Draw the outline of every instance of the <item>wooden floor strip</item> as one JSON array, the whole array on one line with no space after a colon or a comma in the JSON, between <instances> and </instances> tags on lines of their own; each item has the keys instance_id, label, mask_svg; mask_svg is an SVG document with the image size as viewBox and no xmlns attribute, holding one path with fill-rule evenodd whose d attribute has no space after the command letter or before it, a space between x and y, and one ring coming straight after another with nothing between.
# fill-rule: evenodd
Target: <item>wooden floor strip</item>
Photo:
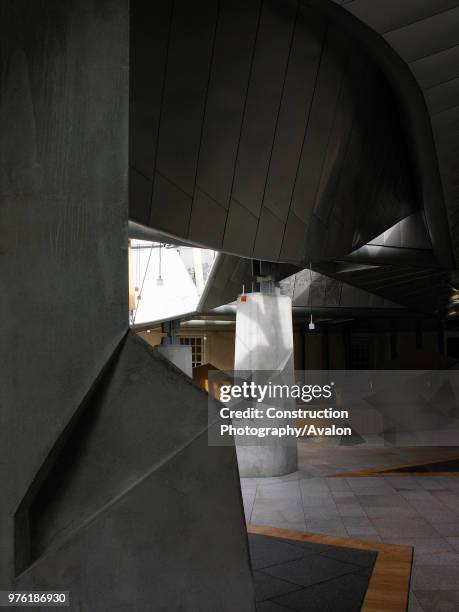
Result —
<instances>
[{"instance_id":1,"label":"wooden floor strip","mask_svg":"<svg viewBox=\"0 0 459 612\"><path fill-rule=\"evenodd\" d=\"M376 472L364 471L346 472L334 474L330 476L331 478L336 477L349 477L349 478L370 476L373 477L408 477L423 478L436 476L441 477L450 477L455 478L459 477L459 472L402 472L404 473L390 471L397 468L391 467L389 471L380 471Z\"/></svg>"},{"instance_id":2,"label":"wooden floor strip","mask_svg":"<svg viewBox=\"0 0 459 612\"><path fill-rule=\"evenodd\" d=\"M362 477L369 476L373 477L377 476L392 477L405 477L409 476L414 477L430 477L434 476L449 477L459 477L459 472L397 472L394 470L404 469L412 467L437 464L456 459L456 457L450 457L427 461L419 461L412 463L365 469L347 472L342 472L334 474L330 477Z\"/></svg>"},{"instance_id":3,"label":"wooden floor strip","mask_svg":"<svg viewBox=\"0 0 459 612\"><path fill-rule=\"evenodd\" d=\"M268 526L248 524L248 533L260 534L268 536L312 542L356 549L377 551L377 557L362 608L362 612L403 612L407 610L413 551L411 547L371 542L318 534L312 534L276 528Z\"/></svg>"}]
</instances>

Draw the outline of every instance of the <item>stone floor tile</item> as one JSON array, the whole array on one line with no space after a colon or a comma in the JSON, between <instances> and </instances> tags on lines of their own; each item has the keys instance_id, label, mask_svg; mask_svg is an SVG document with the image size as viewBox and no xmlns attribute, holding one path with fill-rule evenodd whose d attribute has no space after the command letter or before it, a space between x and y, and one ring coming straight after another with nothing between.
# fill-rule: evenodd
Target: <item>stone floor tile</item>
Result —
<instances>
[{"instance_id":1,"label":"stone floor tile","mask_svg":"<svg viewBox=\"0 0 459 612\"><path fill-rule=\"evenodd\" d=\"M420 538L412 537L406 538L408 537L388 537L384 539L385 543L414 547L417 552L424 553L450 552L454 552L453 547L448 543L446 539L439 536L435 538Z\"/></svg>"},{"instance_id":2,"label":"stone floor tile","mask_svg":"<svg viewBox=\"0 0 459 612\"><path fill-rule=\"evenodd\" d=\"M333 491L332 494L333 500L334 498L335 503L358 503L358 501L357 497L354 492L349 491L345 492L346 491L336 491L338 492Z\"/></svg>"},{"instance_id":3,"label":"stone floor tile","mask_svg":"<svg viewBox=\"0 0 459 612\"><path fill-rule=\"evenodd\" d=\"M413 563L416 565L440 565L459 566L459 552L453 551L446 551L431 553L433 552L420 552L419 548L415 548L414 552Z\"/></svg>"},{"instance_id":4,"label":"stone floor tile","mask_svg":"<svg viewBox=\"0 0 459 612\"><path fill-rule=\"evenodd\" d=\"M347 537L348 534L341 518L323 519L317 518L319 519L306 519L305 524L305 528L308 533L330 535L341 537Z\"/></svg>"},{"instance_id":5,"label":"stone floor tile","mask_svg":"<svg viewBox=\"0 0 459 612\"><path fill-rule=\"evenodd\" d=\"M418 478L416 480L420 488L430 491L439 490L444 490L444 484L438 478L434 477L424 477Z\"/></svg>"},{"instance_id":6,"label":"stone floor tile","mask_svg":"<svg viewBox=\"0 0 459 612\"><path fill-rule=\"evenodd\" d=\"M408 506L363 506L364 511L366 515L370 518L399 518L419 517L419 515L414 508Z\"/></svg>"},{"instance_id":7,"label":"stone floor tile","mask_svg":"<svg viewBox=\"0 0 459 612\"><path fill-rule=\"evenodd\" d=\"M419 602L416 597L415 593L411 590L410 590L409 594L408 607L407 612L424 612Z\"/></svg>"},{"instance_id":8,"label":"stone floor tile","mask_svg":"<svg viewBox=\"0 0 459 612\"><path fill-rule=\"evenodd\" d=\"M366 514L360 504L354 503L337 503L336 505L339 515L345 517L366 517Z\"/></svg>"},{"instance_id":9,"label":"stone floor tile","mask_svg":"<svg viewBox=\"0 0 459 612\"><path fill-rule=\"evenodd\" d=\"M459 520L454 522L445 522L447 523L439 522L432 522L433 527L437 530L437 532L446 537L455 537L459 536Z\"/></svg>"},{"instance_id":10,"label":"stone floor tile","mask_svg":"<svg viewBox=\"0 0 459 612\"><path fill-rule=\"evenodd\" d=\"M455 536L451 537L446 537L447 542L456 550L459 551L459 536Z\"/></svg>"},{"instance_id":11,"label":"stone floor tile","mask_svg":"<svg viewBox=\"0 0 459 612\"><path fill-rule=\"evenodd\" d=\"M343 522L347 531L350 536L378 535L378 534L374 526L371 522L367 517L343 517Z\"/></svg>"},{"instance_id":12,"label":"stone floor tile","mask_svg":"<svg viewBox=\"0 0 459 612\"><path fill-rule=\"evenodd\" d=\"M357 493L356 496L358 501L362 506L366 507L370 506L389 507L398 507L413 508L400 494L380 495L382 494L365 494Z\"/></svg>"},{"instance_id":13,"label":"stone floor tile","mask_svg":"<svg viewBox=\"0 0 459 612\"><path fill-rule=\"evenodd\" d=\"M331 492L337 492L352 491L348 483L345 478L335 477L337 478L326 478L326 482Z\"/></svg>"},{"instance_id":14,"label":"stone floor tile","mask_svg":"<svg viewBox=\"0 0 459 612\"><path fill-rule=\"evenodd\" d=\"M459 583L459 566L427 565L414 565L412 570L411 585L419 600L417 591L434 590L457 590ZM421 606L424 607L421 600Z\"/></svg>"},{"instance_id":15,"label":"stone floor tile","mask_svg":"<svg viewBox=\"0 0 459 612\"><path fill-rule=\"evenodd\" d=\"M457 612L459 609L459 589L451 590L431 591L427 590L420 591L416 591L415 594L423 612Z\"/></svg>"},{"instance_id":16,"label":"stone floor tile","mask_svg":"<svg viewBox=\"0 0 459 612\"><path fill-rule=\"evenodd\" d=\"M389 518L375 518L371 520L378 533L383 539L393 537L418 537L433 538L438 537L438 532L425 520L421 518L405 518L401 517L395 518Z\"/></svg>"},{"instance_id":17,"label":"stone floor tile","mask_svg":"<svg viewBox=\"0 0 459 612\"><path fill-rule=\"evenodd\" d=\"M242 490L242 496L245 515L247 522L250 522L253 506L256 494L256 488L247 488Z\"/></svg>"}]
</instances>

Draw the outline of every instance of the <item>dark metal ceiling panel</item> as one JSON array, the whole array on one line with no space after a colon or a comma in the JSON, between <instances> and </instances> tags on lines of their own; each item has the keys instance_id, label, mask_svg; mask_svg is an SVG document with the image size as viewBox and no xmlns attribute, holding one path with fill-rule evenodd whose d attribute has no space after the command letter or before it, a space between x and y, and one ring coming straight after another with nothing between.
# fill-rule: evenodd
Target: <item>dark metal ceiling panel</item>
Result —
<instances>
[{"instance_id":1,"label":"dark metal ceiling panel","mask_svg":"<svg viewBox=\"0 0 459 612\"><path fill-rule=\"evenodd\" d=\"M152 180L155 163L158 130L161 110L161 102L166 65L170 24L173 4L171 0L165 0L160 3L141 2L131 16L130 76L131 90L135 91L137 95L131 97L130 104L131 124L130 122L131 164L145 177ZM150 203L148 201L148 211L143 215L148 221Z\"/></svg>"},{"instance_id":2,"label":"dark metal ceiling panel","mask_svg":"<svg viewBox=\"0 0 459 612\"><path fill-rule=\"evenodd\" d=\"M459 254L459 189L458 170L459 166L458 162L459 158L459 104L458 106L433 116L432 121L436 135L439 160L440 162L441 176L444 184L445 196L449 206L449 219L453 241Z\"/></svg>"},{"instance_id":3,"label":"dark metal ceiling panel","mask_svg":"<svg viewBox=\"0 0 459 612\"><path fill-rule=\"evenodd\" d=\"M425 19L416 20L412 23L383 35L387 41L401 56L406 62L411 62L435 53L443 49L447 49L457 44L458 39L459 19L459 8L457 7L443 12L440 12Z\"/></svg>"},{"instance_id":4,"label":"dark metal ceiling panel","mask_svg":"<svg viewBox=\"0 0 459 612\"><path fill-rule=\"evenodd\" d=\"M310 309L312 311L318 308L337 308L336 313L339 317L339 309L344 308L362 309L367 308L401 309L401 306L382 297L317 272L304 269L285 279L280 282L281 293L292 296L293 307Z\"/></svg>"},{"instance_id":5,"label":"dark metal ceiling panel","mask_svg":"<svg viewBox=\"0 0 459 612\"><path fill-rule=\"evenodd\" d=\"M174 2L167 58L166 78L165 78L158 138L158 150L156 163L157 171L172 183L191 197L194 192L199 146L212 56L217 15L217 4L211 0L200 2L200 10L196 10L195 4L186 0L179 0ZM153 208L152 224L154 225L157 206Z\"/></svg>"},{"instance_id":6,"label":"dark metal ceiling panel","mask_svg":"<svg viewBox=\"0 0 459 612\"><path fill-rule=\"evenodd\" d=\"M194 198L190 226L190 233L198 244L206 244L213 249L220 250L222 246L224 230L227 214L227 210L196 186ZM214 233L209 233L208 228L213 227Z\"/></svg>"},{"instance_id":7,"label":"dark metal ceiling panel","mask_svg":"<svg viewBox=\"0 0 459 612\"><path fill-rule=\"evenodd\" d=\"M449 275L447 271L437 269L401 267L397 266L372 266L367 269L355 270L351 269L347 272L342 268L334 272L327 269L327 274L348 284L362 289L417 311L429 313L438 312L443 313L447 311L453 290L449 282Z\"/></svg>"},{"instance_id":8,"label":"dark metal ceiling panel","mask_svg":"<svg viewBox=\"0 0 459 612\"><path fill-rule=\"evenodd\" d=\"M217 29L205 112L203 120L202 136L197 173L197 185L220 205L226 209L229 207L234 170L254 49L258 28L261 6L260 2L246 2L246 0L233 0L220 3Z\"/></svg>"},{"instance_id":9,"label":"dark metal ceiling panel","mask_svg":"<svg viewBox=\"0 0 459 612\"><path fill-rule=\"evenodd\" d=\"M295 262L304 262L306 258L306 242L305 238L307 229L307 226L297 217L293 211L290 211L287 219L281 253L280 260Z\"/></svg>"},{"instance_id":10,"label":"dark metal ceiling panel","mask_svg":"<svg viewBox=\"0 0 459 612\"><path fill-rule=\"evenodd\" d=\"M133 58L163 57L164 67L158 121L158 87L148 86L148 70L138 70L132 84L132 111L148 109L148 95L152 95L152 107L142 133L137 122L131 140L131 217L185 241L206 245L235 254L303 264L309 261L346 253L364 243L418 207L407 147L404 141L396 101L384 76L361 46L337 23L310 6L293 0L271 0L257 1L175 3L169 25L167 52L164 56L164 35L157 41L152 39L148 22L142 32L143 3L134 0L130 6L133 13ZM149 180L151 184L151 213L148 217ZM145 142L149 131L153 143L150 148Z\"/></svg>"},{"instance_id":11,"label":"dark metal ceiling panel","mask_svg":"<svg viewBox=\"0 0 459 612\"><path fill-rule=\"evenodd\" d=\"M363 68L361 63L359 50L353 47L347 56L346 66L342 77L339 94L334 111L334 122L328 137L327 150L321 170L321 175L317 187L314 209L314 214L325 223L329 223L330 214L336 204L336 195L342 195L338 191L339 181L342 170L337 171L336 167L338 159L346 153L351 131L354 124L355 106L355 90L358 80L362 78Z\"/></svg>"},{"instance_id":12,"label":"dark metal ceiling panel","mask_svg":"<svg viewBox=\"0 0 459 612\"><path fill-rule=\"evenodd\" d=\"M317 73L320 63L326 26L325 20L304 7L300 6L286 74L283 92L276 129L266 186L264 205L285 222L289 209L297 173L298 163L309 118L309 113L314 91Z\"/></svg>"},{"instance_id":13,"label":"dark metal ceiling panel","mask_svg":"<svg viewBox=\"0 0 459 612\"><path fill-rule=\"evenodd\" d=\"M459 8L456 0L354 0L341 4L344 8L384 37L391 46L410 67L422 90L430 113L450 231L456 264L459 260L459 199L457 154L459 138L459 131L455 116L455 110L459 105L459 92L457 81L459 74ZM442 250L439 233L441 226L437 222L431 194L425 204L429 222L435 234L434 246L436 251ZM436 197L435 208L442 205ZM445 252L440 259L446 262L447 258ZM431 158L430 167L435 163Z\"/></svg>"},{"instance_id":14,"label":"dark metal ceiling panel","mask_svg":"<svg viewBox=\"0 0 459 612\"><path fill-rule=\"evenodd\" d=\"M266 0L263 4L251 71L238 150L232 193L232 198L258 218L261 208L282 93L296 19L297 3L290 0L285 0L280 3L276 0Z\"/></svg>"},{"instance_id":15,"label":"dark metal ceiling panel","mask_svg":"<svg viewBox=\"0 0 459 612\"><path fill-rule=\"evenodd\" d=\"M253 254L256 259L272 261L278 260L284 233L285 225L267 208L263 206L259 220L256 240Z\"/></svg>"},{"instance_id":16,"label":"dark metal ceiling panel","mask_svg":"<svg viewBox=\"0 0 459 612\"><path fill-rule=\"evenodd\" d=\"M433 54L415 61L410 64L411 69L421 87L425 89L441 84L459 76L459 44L443 51L437 52Z\"/></svg>"},{"instance_id":17,"label":"dark metal ceiling panel","mask_svg":"<svg viewBox=\"0 0 459 612\"><path fill-rule=\"evenodd\" d=\"M221 206L205 193L196 187L194 194L193 207L191 218L190 233L198 244L206 244L211 248L217 250L221 249L223 238L223 231L225 226L226 214L226 209ZM208 231L209 226L216 229L211 235ZM201 221L205 219L205 224Z\"/></svg>"},{"instance_id":18,"label":"dark metal ceiling panel","mask_svg":"<svg viewBox=\"0 0 459 612\"><path fill-rule=\"evenodd\" d=\"M339 97L342 80L349 56L349 40L341 32L329 27L325 38L320 67L315 86L315 90L306 133L304 139L292 201L292 210L303 222L308 223L313 211L328 144L334 125L335 111Z\"/></svg>"},{"instance_id":19,"label":"dark metal ceiling panel","mask_svg":"<svg viewBox=\"0 0 459 612\"><path fill-rule=\"evenodd\" d=\"M192 204L192 197L167 178L156 171L154 183L150 224L153 228L172 233L180 237L187 236Z\"/></svg>"},{"instance_id":20,"label":"dark metal ceiling panel","mask_svg":"<svg viewBox=\"0 0 459 612\"><path fill-rule=\"evenodd\" d=\"M394 265L399 266L402 264L425 268L439 267L438 263L434 257L432 251L416 249L411 249L368 244L354 251L345 257L343 261L355 262L364 264L377 265Z\"/></svg>"},{"instance_id":21,"label":"dark metal ceiling panel","mask_svg":"<svg viewBox=\"0 0 459 612\"><path fill-rule=\"evenodd\" d=\"M407 249L425 249L432 250L432 244L427 230L423 213L419 211L403 219L395 225L387 229L380 235L370 241L368 245L402 248Z\"/></svg>"},{"instance_id":22,"label":"dark metal ceiling panel","mask_svg":"<svg viewBox=\"0 0 459 612\"><path fill-rule=\"evenodd\" d=\"M431 114L434 115L459 105L459 77L458 77L432 87L424 91L427 105Z\"/></svg>"},{"instance_id":23,"label":"dark metal ceiling panel","mask_svg":"<svg viewBox=\"0 0 459 612\"><path fill-rule=\"evenodd\" d=\"M345 4L345 8L364 22L371 22L372 26L379 32L384 33L399 29L414 22L425 19L443 11L453 8L457 6L457 0L352 0Z\"/></svg>"},{"instance_id":24,"label":"dark metal ceiling panel","mask_svg":"<svg viewBox=\"0 0 459 612\"><path fill-rule=\"evenodd\" d=\"M152 189L152 184L151 180L147 178L131 166L129 174L129 217L141 223L149 224L150 220L151 197Z\"/></svg>"},{"instance_id":25,"label":"dark metal ceiling panel","mask_svg":"<svg viewBox=\"0 0 459 612\"><path fill-rule=\"evenodd\" d=\"M244 253L251 252L256 234L258 218L238 202L233 199L228 213L223 246L223 250L232 253ZM205 218L201 222L206 223Z\"/></svg>"}]
</instances>

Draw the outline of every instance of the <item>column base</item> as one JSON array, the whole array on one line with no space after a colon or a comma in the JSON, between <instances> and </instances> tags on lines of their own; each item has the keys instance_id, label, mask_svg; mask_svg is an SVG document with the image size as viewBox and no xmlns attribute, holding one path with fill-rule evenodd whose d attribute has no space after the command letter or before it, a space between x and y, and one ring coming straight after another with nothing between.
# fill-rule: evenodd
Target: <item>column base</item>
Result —
<instances>
[{"instance_id":1,"label":"column base","mask_svg":"<svg viewBox=\"0 0 459 612\"><path fill-rule=\"evenodd\" d=\"M297 448L295 443L291 445L273 446L237 446L236 449L239 468L240 477L272 477L285 475L297 471Z\"/></svg>"}]
</instances>

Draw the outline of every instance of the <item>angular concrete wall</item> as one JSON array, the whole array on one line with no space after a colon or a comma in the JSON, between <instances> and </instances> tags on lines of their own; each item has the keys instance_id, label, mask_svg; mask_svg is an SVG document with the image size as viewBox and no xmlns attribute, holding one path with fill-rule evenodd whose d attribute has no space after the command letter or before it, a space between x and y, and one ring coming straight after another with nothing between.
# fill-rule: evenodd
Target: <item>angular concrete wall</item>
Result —
<instances>
[{"instance_id":1,"label":"angular concrete wall","mask_svg":"<svg viewBox=\"0 0 459 612\"><path fill-rule=\"evenodd\" d=\"M129 333L86 399L69 431L57 444L22 503L16 517L17 587L21 589L46 587L72 590L74 609L92 611L117 609L149 610L252 611L254 599L236 460L233 447L209 447L207 439L208 421L208 396L182 372L135 335Z\"/></svg>"},{"instance_id":2,"label":"angular concrete wall","mask_svg":"<svg viewBox=\"0 0 459 612\"><path fill-rule=\"evenodd\" d=\"M2 99L1 103L0 224L2 228L0 259L2 341L0 345L2 404L2 423L0 430L2 501L0 519L0 584L6 589L13 577L13 514L43 460L127 328L127 208L128 0L76 1L47 0L42 2L1 2L0 20Z\"/></svg>"},{"instance_id":3,"label":"angular concrete wall","mask_svg":"<svg viewBox=\"0 0 459 612\"><path fill-rule=\"evenodd\" d=\"M180 396L182 375L164 361L159 362L128 338L127 275L128 61L128 0L44 0L40 2L16 1L0 3L1 78L0 221L2 232L0 258L2 341L0 345L2 402L1 419L0 589L15 587L71 590L71 610L91 610L254 609L235 455L231 449L208 449L206 436L207 396L193 387L187 394L199 394L198 408ZM162 373L142 363L138 350L149 365L155 363ZM167 395L168 390L175 393L173 402Z\"/></svg>"}]
</instances>

